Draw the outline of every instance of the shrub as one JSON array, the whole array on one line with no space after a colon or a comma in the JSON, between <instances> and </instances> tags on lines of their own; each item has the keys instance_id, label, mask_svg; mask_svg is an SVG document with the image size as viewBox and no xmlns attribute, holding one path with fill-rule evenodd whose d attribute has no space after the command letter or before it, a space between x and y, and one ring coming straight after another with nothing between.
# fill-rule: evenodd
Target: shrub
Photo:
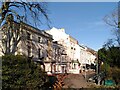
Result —
<instances>
[{"instance_id":1,"label":"shrub","mask_svg":"<svg viewBox=\"0 0 120 90\"><path fill-rule=\"evenodd\" d=\"M112 76L112 77L115 81L117 85L119 84L120 86L120 68L114 67L115 68L111 68Z\"/></svg>"},{"instance_id":2,"label":"shrub","mask_svg":"<svg viewBox=\"0 0 120 90\"><path fill-rule=\"evenodd\" d=\"M30 89L40 89L44 84L45 83L47 82L47 76L41 68L40 65L36 65L35 63L31 61L32 62L28 62L28 59L24 56L18 55L14 56L16 55L6 55L2 57L2 88L15 88Z\"/></svg>"}]
</instances>

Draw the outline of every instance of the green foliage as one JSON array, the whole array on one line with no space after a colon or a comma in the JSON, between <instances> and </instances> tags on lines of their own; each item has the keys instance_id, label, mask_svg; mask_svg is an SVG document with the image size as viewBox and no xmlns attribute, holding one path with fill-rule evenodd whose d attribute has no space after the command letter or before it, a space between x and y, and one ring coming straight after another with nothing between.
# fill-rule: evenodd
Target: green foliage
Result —
<instances>
[{"instance_id":1,"label":"green foliage","mask_svg":"<svg viewBox=\"0 0 120 90\"><path fill-rule=\"evenodd\" d=\"M106 71L106 75L107 75L106 79L110 79L115 81L116 83L116 85L120 85L119 81L120 83L120 47L115 47L113 46L108 48L103 48L98 51L98 58L100 62L103 62L103 64L100 63L100 70L102 71Z\"/></svg>"},{"instance_id":2,"label":"green foliage","mask_svg":"<svg viewBox=\"0 0 120 90\"><path fill-rule=\"evenodd\" d=\"M106 79L109 80L114 80L116 83L116 85L120 85L120 68L116 67L111 67L108 65L104 67L107 67L106 72L107 76ZM104 66L104 65L103 64L103 66Z\"/></svg>"},{"instance_id":3,"label":"green foliage","mask_svg":"<svg viewBox=\"0 0 120 90\"><path fill-rule=\"evenodd\" d=\"M101 68L101 71L104 71L109 72L110 70L110 65L106 63L103 63L100 68Z\"/></svg>"},{"instance_id":4,"label":"green foliage","mask_svg":"<svg viewBox=\"0 0 120 90\"><path fill-rule=\"evenodd\" d=\"M25 56L17 55L18 56L12 55L5 55L7 56L3 56L2 59L2 85L3 88L15 88L30 89L39 89L46 83L48 79L47 80L47 75L45 73L41 68L40 65L38 65L31 61L32 62L28 61L28 60Z\"/></svg>"},{"instance_id":5,"label":"green foliage","mask_svg":"<svg viewBox=\"0 0 120 90\"><path fill-rule=\"evenodd\" d=\"M114 66L120 67L120 63L119 65L120 61L120 48L119 47L115 47L114 46L107 48L108 49L104 48L100 49L98 52L98 59L103 62L105 63L105 62L111 66L112 67L116 67Z\"/></svg>"},{"instance_id":6,"label":"green foliage","mask_svg":"<svg viewBox=\"0 0 120 90\"><path fill-rule=\"evenodd\" d=\"M115 68L111 68L111 73L112 71L111 75L112 73L112 77L115 81L117 85L120 85L120 68L114 67Z\"/></svg>"},{"instance_id":7,"label":"green foliage","mask_svg":"<svg viewBox=\"0 0 120 90\"><path fill-rule=\"evenodd\" d=\"M106 58L106 50L107 49L103 48L99 50L98 51L98 58L100 61L104 61Z\"/></svg>"}]
</instances>

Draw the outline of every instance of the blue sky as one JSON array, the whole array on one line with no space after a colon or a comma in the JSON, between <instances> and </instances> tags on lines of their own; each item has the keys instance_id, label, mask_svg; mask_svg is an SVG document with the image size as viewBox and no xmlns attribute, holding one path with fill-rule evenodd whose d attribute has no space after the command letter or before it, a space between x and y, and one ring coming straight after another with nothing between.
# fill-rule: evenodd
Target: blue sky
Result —
<instances>
[{"instance_id":1,"label":"blue sky","mask_svg":"<svg viewBox=\"0 0 120 90\"><path fill-rule=\"evenodd\" d=\"M109 14L118 7L116 2L88 2L75 2L77 3L69 2L64 3L62 2L58 2L52 3L54 2L50 2L48 3L49 17L51 21L51 27L61 28L65 28L67 34L69 34L73 37L78 40L80 44L83 44L95 50L97 50L102 47L102 46L107 40L108 39L113 37L111 30L112 28L107 25L103 20L104 17ZM46 28L40 27L44 29Z\"/></svg>"},{"instance_id":2,"label":"blue sky","mask_svg":"<svg viewBox=\"0 0 120 90\"><path fill-rule=\"evenodd\" d=\"M113 37L111 30L112 28L106 24L103 20L104 17L109 14L114 10L117 8L117 2L47 2L48 5L47 6L48 11L51 22L50 26L52 27L61 28L65 28L66 33L70 35L79 41L79 44L83 44L95 50L97 50L101 48L102 46L107 40L108 39ZM43 30L47 30L48 28L47 26L46 28L46 23L42 24L44 25L39 26L39 29Z\"/></svg>"}]
</instances>

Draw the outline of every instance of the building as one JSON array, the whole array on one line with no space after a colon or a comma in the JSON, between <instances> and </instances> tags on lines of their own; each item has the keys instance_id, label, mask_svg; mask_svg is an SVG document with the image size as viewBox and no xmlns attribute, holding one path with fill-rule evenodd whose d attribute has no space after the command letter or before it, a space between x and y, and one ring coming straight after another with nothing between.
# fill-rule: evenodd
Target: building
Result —
<instances>
[{"instance_id":1,"label":"building","mask_svg":"<svg viewBox=\"0 0 120 90\"><path fill-rule=\"evenodd\" d=\"M49 74L64 73L71 73L78 74L86 68L82 68L87 66L85 65L88 65L95 64L95 60L97 56L95 51L85 46L79 44L77 40L71 36L65 33L65 29L61 28L62 29L58 29L54 27L50 30L43 31L33 27L25 23L21 22L22 23L13 22L14 28L14 29L10 31L13 36L11 39L12 42L10 43L12 47L7 49L10 49L14 47L13 45L15 38L15 34L19 35L17 36L20 40L17 45L17 49L15 53L16 55L18 54L27 56L28 58L32 58L32 60L40 64L43 69ZM0 32L1 36L0 34L0 55L3 55L2 50L6 45L3 46L2 44L2 40L5 39L7 40L5 35ZM3 31L7 30L7 26L6 24L1 27L1 31ZM18 32L19 30L19 34ZM9 45L8 43L7 45ZM9 28L8 29L9 31Z\"/></svg>"},{"instance_id":2,"label":"building","mask_svg":"<svg viewBox=\"0 0 120 90\"><path fill-rule=\"evenodd\" d=\"M69 58L67 54L67 46L69 45L68 41L69 43L68 37L70 36L66 34L64 29L63 28L59 29L58 29L54 27L50 30L46 30L46 32L53 36L53 53L54 51L53 55L54 53L53 57L55 57L52 59L56 59L56 61L58 61L57 58L58 58L58 56L60 61L55 64L59 63L57 64L59 65L55 65L58 66L62 69L58 72L62 72L62 73L67 71L68 70L67 66L68 67Z\"/></svg>"},{"instance_id":3,"label":"building","mask_svg":"<svg viewBox=\"0 0 120 90\"><path fill-rule=\"evenodd\" d=\"M71 36L69 36L69 42L70 46L69 44L68 48L67 52L68 50L68 55L70 59L69 66L69 73L73 73L78 74L80 69L80 50L79 45L77 40Z\"/></svg>"},{"instance_id":4,"label":"building","mask_svg":"<svg viewBox=\"0 0 120 90\"><path fill-rule=\"evenodd\" d=\"M13 22L14 27L13 32L14 30L13 34L18 31L21 31L18 33L22 33L17 36L20 37L21 37L20 40L17 45L17 49L15 53L17 56L17 54L22 55L24 55L28 57L28 58L32 58L32 60L36 61L34 62L39 62L43 67L46 71L46 66L44 65L50 64L51 66L52 60L52 40L53 40L51 35L47 33L46 32L33 27L25 23L21 22L22 23ZM7 25L6 24L1 28L3 32L5 30L6 30ZM3 33L2 35L2 39L5 39L6 37ZM11 41L10 45L11 44L12 45L15 43ZM14 34L12 39L11 37L11 40L14 40ZM16 27L19 26L21 27ZM51 68L50 69L52 72ZM2 47L4 47L3 45Z\"/></svg>"},{"instance_id":5,"label":"building","mask_svg":"<svg viewBox=\"0 0 120 90\"><path fill-rule=\"evenodd\" d=\"M82 71L86 69L84 68L88 68L87 65L88 67L89 65L89 69L92 64L94 65L97 63L95 63L97 56L97 52L92 49L87 47L88 46L80 45L80 56L81 68L80 66L81 70Z\"/></svg>"},{"instance_id":6,"label":"building","mask_svg":"<svg viewBox=\"0 0 120 90\"><path fill-rule=\"evenodd\" d=\"M57 41L56 41L54 42L53 43L53 60L54 62L52 66L54 66L52 68L53 72L58 74L59 73L66 73L67 67L66 55L67 55L65 51L65 49L63 45L57 43Z\"/></svg>"},{"instance_id":7,"label":"building","mask_svg":"<svg viewBox=\"0 0 120 90\"><path fill-rule=\"evenodd\" d=\"M78 41L71 36L65 33L65 30L63 28L59 29L58 29L54 27L50 30L47 30L45 31L53 36L53 41L57 41L59 45L60 44L63 45L64 49L65 49L66 55L67 69L66 68L67 72L68 73L79 73L79 68L80 62L79 64L80 58L80 51Z\"/></svg>"},{"instance_id":8,"label":"building","mask_svg":"<svg viewBox=\"0 0 120 90\"><path fill-rule=\"evenodd\" d=\"M69 35L65 33L65 30L63 28L59 29L58 29L54 27L52 29L48 30L46 30L47 33L53 36L53 42L57 42L57 43L62 45L64 48L67 55L66 59L67 58L68 61L69 59L67 49L68 46L70 46L69 41Z\"/></svg>"},{"instance_id":9,"label":"building","mask_svg":"<svg viewBox=\"0 0 120 90\"><path fill-rule=\"evenodd\" d=\"M82 68L84 67L92 65L90 64L95 64L96 55L93 53L97 53L95 51L83 45L79 45L78 41L76 39L69 35L65 33L65 29L61 28L62 29L58 29L54 27L52 29L48 30L45 31L53 36L53 41L59 42L57 43L60 44L64 46L65 51L67 55L66 54L67 69L67 73L73 73L77 74L81 72L79 71L84 71L82 70L86 68Z\"/></svg>"}]
</instances>

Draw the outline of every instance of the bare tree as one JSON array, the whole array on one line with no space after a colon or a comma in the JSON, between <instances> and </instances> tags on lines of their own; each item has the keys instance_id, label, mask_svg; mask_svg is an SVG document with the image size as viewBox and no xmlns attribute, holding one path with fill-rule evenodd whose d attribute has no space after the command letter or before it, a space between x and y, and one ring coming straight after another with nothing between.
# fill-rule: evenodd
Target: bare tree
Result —
<instances>
[{"instance_id":1,"label":"bare tree","mask_svg":"<svg viewBox=\"0 0 120 90\"><path fill-rule=\"evenodd\" d=\"M30 23L34 21L35 22L31 24L33 24L38 25L42 23L41 20L42 18L41 17L43 16L49 21L47 13L46 5L47 7L46 3L42 2L22 2L24 1L26 0L20 0L21 2L11 2L13 0L8 0L9 2L4 2L0 3L2 4L2 6L0 10L1 23L4 21L6 21L6 17L10 14L11 14L15 17L14 18L17 22L22 21L29 23L28 22Z\"/></svg>"},{"instance_id":2,"label":"bare tree","mask_svg":"<svg viewBox=\"0 0 120 90\"><path fill-rule=\"evenodd\" d=\"M17 50L17 46L21 39L23 40L25 39L24 34L25 34L21 28L22 27L22 23L20 22L25 22L34 24L36 26L42 23L41 21L41 17L44 16L47 21L49 21L46 8L45 7L46 3L38 2L24 2L21 0L19 1L21 2L11 2L13 0L8 0L9 2L2 2L1 5L2 5L0 9L0 23L1 27L0 31L1 31L3 35L2 40L2 45L0 47L1 48L3 53L6 54L15 54L16 50ZM20 23L18 24L13 24L15 23Z\"/></svg>"},{"instance_id":3,"label":"bare tree","mask_svg":"<svg viewBox=\"0 0 120 90\"><path fill-rule=\"evenodd\" d=\"M119 14L119 9L115 10L109 15L106 15L104 18L105 23L112 27L113 30L116 38L108 40L108 42L111 41L118 42L117 43L117 45L120 46L120 30L119 23L120 25L119 17L120 19ZM112 43L113 43L114 42L112 42ZM109 43L109 44L110 44L111 43ZM108 43L107 43L107 44L108 44Z\"/></svg>"}]
</instances>

